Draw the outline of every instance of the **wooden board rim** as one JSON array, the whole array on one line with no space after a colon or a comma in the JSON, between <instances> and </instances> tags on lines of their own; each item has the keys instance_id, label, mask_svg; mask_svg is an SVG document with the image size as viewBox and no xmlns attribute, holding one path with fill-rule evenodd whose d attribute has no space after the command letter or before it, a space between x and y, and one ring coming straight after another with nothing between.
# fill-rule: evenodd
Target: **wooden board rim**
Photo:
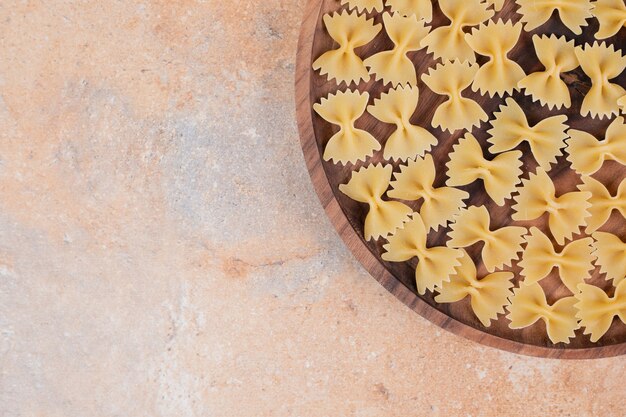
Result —
<instances>
[{"instance_id":1,"label":"wooden board rim","mask_svg":"<svg viewBox=\"0 0 626 417\"><path fill-rule=\"evenodd\" d=\"M574 349L545 347L527 344L499 337L472 327L446 315L428 304L405 286L382 265L363 242L348 221L346 216L334 195L323 167L314 132L312 110L310 101L311 91L311 68L314 36L323 0L307 0L300 30L296 59L295 82L295 101L297 122L303 154L313 186L326 213L337 232L350 251L371 275L387 290L411 309L434 324L450 332L487 346L523 355L559 359L585 359L604 358L618 356L626 353L626 343L607 346Z\"/></svg>"}]
</instances>

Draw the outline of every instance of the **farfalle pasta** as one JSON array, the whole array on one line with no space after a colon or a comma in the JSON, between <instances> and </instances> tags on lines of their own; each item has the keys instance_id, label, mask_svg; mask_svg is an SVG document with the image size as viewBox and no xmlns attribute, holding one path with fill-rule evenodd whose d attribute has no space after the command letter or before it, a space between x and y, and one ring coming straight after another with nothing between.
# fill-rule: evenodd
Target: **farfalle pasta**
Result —
<instances>
[{"instance_id":1,"label":"farfalle pasta","mask_svg":"<svg viewBox=\"0 0 626 417\"><path fill-rule=\"evenodd\" d=\"M597 18L600 27L599 30L596 34L596 39L605 39L615 35L624 27L626 27L626 5L623 0L597 0L594 4L593 15Z\"/></svg>"},{"instance_id":2,"label":"farfalle pasta","mask_svg":"<svg viewBox=\"0 0 626 417\"><path fill-rule=\"evenodd\" d=\"M377 11L382 11L384 7L383 0L341 0L342 6L347 4L349 9L355 9L360 12L364 11L368 12Z\"/></svg>"},{"instance_id":3,"label":"farfalle pasta","mask_svg":"<svg viewBox=\"0 0 626 417\"><path fill-rule=\"evenodd\" d=\"M538 168L536 174L530 174L530 178L522 180L522 186L518 189L519 193L514 199L515 203L513 207L514 213L511 218L516 221L525 221L534 220L548 213L548 223L551 233L558 244L563 245L566 239L571 239L574 233L578 233L580 228L586 224L586 219L590 216L589 209L591 205L588 201L591 197L591 193L580 191L570 192L557 197L554 184L544 169Z\"/></svg>"},{"instance_id":4,"label":"farfalle pasta","mask_svg":"<svg viewBox=\"0 0 626 417\"><path fill-rule=\"evenodd\" d=\"M592 18L592 13L593 5L590 0L515 0L519 7L518 11L522 16L521 20L525 25L526 31L531 31L546 23L556 10L563 24L567 27L574 33L578 35L582 33L582 27L588 25L587 19Z\"/></svg>"},{"instance_id":5,"label":"farfalle pasta","mask_svg":"<svg viewBox=\"0 0 626 417\"><path fill-rule=\"evenodd\" d=\"M586 233L592 233L604 225L609 219L614 210L619 211L626 221L626 180L622 180L614 197L601 182L591 177L582 177L583 184L579 186L579 190L592 193L589 201L592 205L589 209L590 216L587 221Z\"/></svg>"},{"instance_id":6,"label":"farfalle pasta","mask_svg":"<svg viewBox=\"0 0 626 417\"><path fill-rule=\"evenodd\" d=\"M475 264L469 255L463 250L463 255L460 259L460 265L456 268L456 272L450 276L449 282L444 282L435 290L439 293L434 300L439 303L452 303L460 301L469 296L471 300L471 307L476 316L485 327L490 327L491 321L497 319L498 314L505 313L504 307L509 304L508 298L513 294L511 290L513 286L512 280L514 276L513 272L504 271L491 273L482 278L478 278Z\"/></svg>"},{"instance_id":7,"label":"farfalle pasta","mask_svg":"<svg viewBox=\"0 0 626 417\"><path fill-rule=\"evenodd\" d=\"M612 280L614 286L616 286L626 278L626 242L624 242L617 236L613 234L605 232L595 232L592 236L594 240L594 245L595 249L594 254L597 258L596 264L600 267L600 272L605 275L607 281Z\"/></svg>"},{"instance_id":8,"label":"farfalle pasta","mask_svg":"<svg viewBox=\"0 0 626 417\"><path fill-rule=\"evenodd\" d=\"M449 61L438 65L422 76L422 81L436 94L447 96L447 100L436 109L431 123L433 127L452 132L461 129L469 129L479 125L481 121L488 121L488 116L482 108L476 101L462 96L461 92L471 84L479 68L478 64L470 64L469 62Z\"/></svg>"},{"instance_id":9,"label":"farfalle pasta","mask_svg":"<svg viewBox=\"0 0 626 417\"><path fill-rule=\"evenodd\" d=\"M431 0L387 0L386 2L388 6L390 6L392 12L396 12L406 16L414 15L419 19L423 19L427 23L431 22L433 14L433 6Z\"/></svg>"},{"instance_id":10,"label":"farfalle pasta","mask_svg":"<svg viewBox=\"0 0 626 417\"><path fill-rule=\"evenodd\" d=\"M369 210L364 223L364 240L377 239L381 237L385 237L403 225L404 222L409 220L409 216L414 210L402 203L394 201L385 201L381 198L389 186L392 174L392 165L383 166L379 164L366 167L352 173L352 177L347 184L340 184L339 190L352 199L359 202L368 204Z\"/></svg>"},{"instance_id":11,"label":"farfalle pasta","mask_svg":"<svg viewBox=\"0 0 626 417\"><path fill-rule=\"evenodd\" d=\"M613 160L626 166L626 125L624 117L619 116L609 126L606 132L604 139L599 141L592 135L586 132L573 129L569 130L570 139L567 140L567 146L566 151L568 154L567 160L571 163L572 168L579 174L590 175L600 170L606 161Z\"/></svg>"},{"instance_id":12,"label":"farfalle pasta","mask_svg":"<svg viewBox=\"0 0 626 417\"><path fill-rule=\"evenodd\" d=\"M556 163L558 156L562 155L562 150L565 146L565 140L569 137L567 133L568 127L566 123L568 119L566 115L560 115L548 117L531 127L523 110L513 98L508 98L505 105L500 107L499 111L494 113L495 119L490 122L493 127L487 132L491 135L488 141L493 145L488 149L492 153L498 153L514 149L524 141L529 143L533 156L541 168L549 170L552 163Z\"/></svg>"},{"instance_id":13,"label":"farfalle pasta","mask_svg":"<svg viewBox=\"0 0 626 417\"><path fill-rule=\"evenodd\" d=\"M527 229L519 226L508 226L495 230L491 230L491 219L485 206L473 206L462 210L460 214L455 217L455 221L451 226L451 231L448 235L450 239L447 244L453 248L465 248L483 241L482 260L489 273L505 266L510 266L511 261L518 259Z\"/></svg>"},{"instance_id":14,"label":"farfalle pasta","mask_svg":"<svg viewBox=\"0 0 626 417\"><path fill-rule=\"evenodd\" d=\"M560 299L552 305L548 304L545 293L541 286L537 283L530 285L521 285L520 288L514 290L514 294L510 300L511 304L507 308L510 313L506 316L510 321L509 327L512 329L520 329L528 327L540 320L544 321L549 339L554 343L569 343L569 340L575 336L575 331L579 328L578 319L576 318L577 310L574 306L577 302L576 298L571 296Z\"/></svg>"},{"instance_id":15,"label":"farfalle pasta","mask_svg":"<svg viewBox=\"0 0 626 417\"><path fill-rule=\"evenodd\" d=\"M313 109L325 120L340 127L339 131L331 137L326 145L323 156L324 160L328 161L332 160L342 163L354 163L372 155L374 151L380 150L381 145L370 133L354 126L355 121L361 117L365 111L370 95L366 92L361 94L357 91L341 91L326 98L322 98L320 103L314 104Z\"/></svg>"},{"instance_id":16,"label":"farfalle pasta","mask_svg":"<svg viewBox=\"0 0 626 417\"><path fill-rule=\"evenodd\" d=\"M480 145L476 139L471 133L467 133L457 144L453 146L453 150L450 154L450 161L446 164L448 179L446 183L449 186L462 186L470 184L480 179L482 180L486 191L496 204L503 206L506 198L510 198L516 186L520 182L522 160L522 151L512 151L499 154L491 160L487 160L484 156Z\"/></svg>"},{"instance_id":17,"label":"farfalle pasta","mask_svg":"<svg viewBox=\"0 0 626 417\"><path fill-rule=\"evenodd\" d=\"M464 28L475 26L491 18L494 14L494 10L488 10L488 4L480 2L482 0L440 0L439 5L442 11L451 22L449 26L441 26L435 29L423 39L422 45L427 47L428 53L433 53L436 58L441 58L452 61L457 60L461 62L467 61L471 62L475 62L476 58L474 52L465 39L465 35Z\"/></svg>"},{"instance_id":18,"label":"farfalle pasta","mask_svg":"<svg viewBox=\"0 0 626 417\"><path fill-rule=\"evenodd\" d=\"M421 49L420 43L429 31L423 20L418 20L415 15L406 17L398 13L392 15L388 14L383 15L383 20L385 29L389 37L394 44L394 49L380 52L368 58L364 62L365 66L369 68L370 74L374 75L376 80L382 80L385 84L390 83L394 86L401 84L417 85L417 77L415 67L412 61L405 55L409 52Z\"/></svg>"},{"instance_id":19,"label":"farfalle pasta","mask_svg":"<svg viewBox=\"0 0 626 417\"><path fill-rule=\"evenodd\" d=\"M465 207L464 200L469 198L469 193L452 187L443 187L435 188L433 184L435 180L436 172L432 155L428 154L423 158L418 158L414 160L409 160L407 165L400 165L400 172L394 174L395 180L391 182L392 189L386 194L391 198L409 201L423 200L419 213L427 229L437 229L441 226L446 226L449 221Z\"/></svg>"},{"instance_id":20,"label":"farfalle pasta","mask_svg":"<svg viewBox=\"0 0 626 417\"><path fill-rule=\"evenodd\" d=\"M381 122L395 125L396 129L386 141L383 154L385 159L405 161L410 158L423 155L437 144L437 138L427 130L419 126L411 124L410 119L417 107L419 99L419 87L400 86L395 89L390 89L387 93L383 93L380 98L375 100L373 105L367 108L368 112Z\"/></svg>"},{"instance_id":21,"label":"farfalle pasta","mask_svg":"<svg viewBox=\"0 0 626 417\"><path fill-rule=\"evenodd\" d=\"M381 24L375 24L373 19L369 19L364 15L359 15L355 12L351 13L345 11L323 16L324 24L330 35L340 46L336 49L326 52L313 62L312 69L320 71L320 75L327 75L330 80L336 79L338 83L345 82L349 84L368 80L370 76L361 58L355 53L355 49L372 41L382 28Z\"/></svg>"},{"instance_id":22,"label":"farfalle pasta","mask_svg":"<svg viewBox=\"0 0 626 417\"><path fill-rule=\"evenodd\" d=\"M595 257L593 253L593 239L589 237L571 242L560 251L555 250L551 241L545 234L536 227L531 227L530 234L526 238L527 245L522 255L522 259L518 264L521 268L521 275L525 278L523 284L530 285L540 281L547 277L554 268L558 269L561 280L572 293L578 292L577 286L590 277L590 273L594 268L593 261Z\"/></svg>"},{"instance_id":23,"label":"farfalle pasta","mask_svg":"<svg viewBox=\"0 0 626 417\"><path fill-rule=\"evenodd\" d=\"M520 65L508 58L508 54L518 42L522 29L522 23L514 24L510 21L506 22L500 20L496 22L491 21L482 24L465 35L466 42L477 54L488 57L488 61L477 70L471 87L473 91L479 91L481 95L488 94L491 98L495 95L500 96L513 93L517 88L518 84L526 75Z\"/></svg>"},{"instance_id":24,"label":"farfalle pasta","mask_svg":"<svg viewBox=\"0 0 626 417\"><path fill-rule=\"evenodd\" d=\"M455 273L455 269L460 263L459 258L463 257L463 251L447 247L427 247L427 237L426 228L419 215L414 214L411 220L405 224L403 228L398 230L388 238L388 243L383 246L385 251L382 255L383 260L391 262L403 262L414 258L418 259L415 275L417 289L419 294L425 294L427 290L432 291L444 282L449 281L451 275Z\"/></svg>"},{"instance_id":25,"label":"farfalle pasta","mask_svg":"<svg viewBox=\"0 0 626 417\"><path fill-rule=\"evenodd\" d=\"M600 119L618 114L619 110L618 101L622 96L626 95L626 90L620 84L609 82L621 74L626 68L626 57L612 45L607 45L605 42L601 43L596 42L592 45L588 44L583 47L576 47L575 52L581 67L585 73L591 80L591 88L586 95L581 106L581 115L594 117Z\"/></svg>"},{"instance_id":26,"label":"farfalle pasta","mask_svg":"<svg viewBox=\"0 0 626 417\"><path fill-rule=\"evenodd\" d=\"M579 301L574 305L577 309L576 317L580 319L580 326L584 328L584 334L590 335L591 342L596 342L603 336L604 336L611 326L616 315L623 323L626 323L626 280L622 280L616 287L613 297L609 297L603 289L587 284L581 284L579 287L580 292L574 296Z\"/></svg>"},{"instance_id":27,"label":"farfalle pasta","mask_svg":"<svg viewBox=\"0 0 626 417\"><path fill-rule=\"evenodd\" d=\"M531 96L534 101L538 101L549 109L571 108L571 95L568 86L561 78L561 74L573 70L579 66L575 51L575 44L573 40L569 41L564 37L534 35L532 39L537 56L545 70L532 73L525 77L518 83L518 87L524 89L526 95Z\"/></svg>"},{"instance_id":28,"label":"farfalle pasta","mask_svg":"<svg viewBox=\"0 0 626 417\"><path fill-rule=\"evenodd\" d=\"M312 56L308 74L298 78L298 101L307 96L315 111L298 115L305 150L321 152L322 170L346 219L363 238L368 249L396 274L414 276L414 291L442 313L496 336L546 349L588 348L605 335L617 316L626 324L626 228L626 51L626 0L336 0L325 5L315 24L313 43L306 37L300 56ZM610 332L606 345L626 341L626 332ZM317 147L308 145L312 133ZM571 346L552 346L574 340Z\"/></svg>"}]
</instances>

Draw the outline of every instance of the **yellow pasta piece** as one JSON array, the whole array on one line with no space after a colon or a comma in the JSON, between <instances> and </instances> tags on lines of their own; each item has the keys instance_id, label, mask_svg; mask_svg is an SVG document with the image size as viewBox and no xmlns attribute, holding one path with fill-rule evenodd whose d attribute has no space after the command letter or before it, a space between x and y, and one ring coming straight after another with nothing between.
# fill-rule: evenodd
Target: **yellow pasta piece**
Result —
<instances>
[{"instance_id":1,"label":"yellow pasta piece","mask_svg":"<svg viewBox=\"0 0 626 417\"><path fill-rule=\"evenodd\" d=\"M549 339L554 343L569 343L569 339L575 337L575 332L579 327L578 320L576 317L577 310L574 306L577 302L576 298L571 296L563 298L557 301L552 305L548 304L545 294L540 284L536 283L531 285L523 285L519 288L514 290L514 294L511 300L511 305L507 308L509 312L507 318L511 321L509 325L510 329L520 329L528 327L536 323L540 319L544 321Z\"/></svg>"},{"instance_id":2,"label":"yellow pasta piece","mask_svg":"<svg viewBox=\"0 0 626 417\"><path fill-rule=\"evenodd\" d=\"M508 298L514 293L510 290L513 286L512 280L515 275L511 272L498 272L492 273L478 280L476 267L470 256L463 250L463 255L460 260L461 265L457 267L454 275L450 276L450 282L444 282L437 289L438 294L434 300L439 303L453 303L461 300L468 296L471 298L471 306L476 316L486 328L491 326L491 320L497 319L498 314L505 313L504 307L509 304Z\"/></svg>"},{"instance_id":3,"label":"yellow pasta piece","mask_svg":"<svg viewBox=\"0 0 626 417\"><path fill-rule=\"evenodd\" d=\"M574 305L578 310L576 317L580 319L580 325L585 328L584 333L590 335L590 340L595 343L608 331L611 326L615 316L619 317L622 323L626 323L626 280L622 280L616 287L613 297L609 297L603 289L587 284L581 284L579 287L580 292L574 296L579 301Z\"/></svg>"},{"instance_id":4,"label":"yellow pasta piece","mask_svg":"<svg viewBox=\"0 0 626 417\"><path fill-rule=\"evenodd\" d=\"M559 115L547 118L541 121L533 127L530 126L523 110L513 98L507 98L506 105L500 107L499 111L494 113L495 119L491 121L492 129L488 130L490 136L488 140L492 145L488 150L492 153L498 153L516 148L521 142L525 141L529 143L533 156L541 168L549 171L551 163L557 163L557 157L563 154L562 150L565 146L565 140L570 136L565 132L569 129L566 123L568 119L566 115Z\"/></svg>"},{"instance_id":5,"label":"yellow pasta piece","mask_svg":"<svg viewBox=\"0 0 626 417\"><path fill-rule=\"evenodd\" d=\"M449 61L443 64L438 64L435 68L431 68L428 73L422 76L422 80L435 94L444 95L449 98L436 109L431 123L433 127L452 132L461 129L468 129L480 125L480 121L488 121L488 116L479 104L475 101L462 96L461 92L471 84L479 68L478 64L470 64L469 62Z\"/></svg>"},{"instance_id":6,"label":"yellow pasta piece","mask_svg":"<svg viewBox=\"0 0 626 417\"><path fill-rule=\"evenodd\" d=\"M387 5L391 7L391 12L397 12L405 16L415 15L419 19L423 19L427 23L431 22L433 13L432 0L387 0Z\"/></svg>"},{"instance_id":7,"label":"yellow pasta piece","mask_svg":"<svg viewBox=\"0 0 626 417\"><path fill-rule=\"evenodd\" d=\"M392 190L388 191L387 195L392 198L409 201L424 200L420 209L420 215L427 229L437 230L440 226L446 226L449 221L465 207L464 199L469 198L469 193L455 188L447 187L434 188L433 184L436 176L435 166L432 155L428 154L422 159L409 160L407 166L400 166L400 172L394 174L395 180L391 182Z\"/></svg>"},{"instance_id":8,"label":"yellow pasta piece","mask_svg":"<svg viewBox=\"0 0 626 417\"><path fill-rule=\"evenodd\" d=\"M567 85L560 77L561 73L572 71L579 66L575 51L575 44L573 40L569 41L564 37L557 38L555 35L545 36L534 35L532 39L536 53L545 70L532 73L521 80L517 86L525 90L525 94L531 96L534 101L539 101L541 105L546 105L550 109L571 108L571 96Z\"/></svg>"},{"instance_id":9,"label":"yellow pasta piece","mask_svg":"<svg viewBox=\"0 0 626 417\"><path fill-rule=\"evenodd\" d=\"M410 119L416 109L419 99L419 87L400 86L396 89L392 89L374 101L374 105L368 106L368 112L381 122L397 125L396 129L387 140L384 149L384 158L388 159L405 161L410 158L423 155L438 143L436 137L424 128L411 124Z\"/></svg>"},{"instance_id":10,"label":"yellow pasta piece","mask_svg":"<svg viewBox=\"0 0 626 417\"><path fill-rule=\"evenodd\" d=\"M340 46L336 49L327 51L312 64L312 69L320 71L320 75L328 75L329 80L336 79L338 83L345 82L349 84L369 80L370 76L362 60L353 50L372 41L382 28L381 24L375 24L373 19L367 19L365 15L360 15L343 11L332 15L328 14L323 17L324 24L330 35Z\"/></svg>"},{"instance_id":11,"label":"yellow pasta piece","mask_svg":"<svg viewBox=\"0 0 626 417\"><path fill-rule=\"evenodd\" d=\"M409 215L414 211L403 203L392 201L385 201L381 198L389 186L392 174L392 166L379 164L365 167L353 173L348 183L339 185L339 190L355 201L368 204L369 210L364 223L364 240L377 239L381 237L385 237L403 225L403 223L409 220Z\"/></svg>"},{"instance_id":12,"label":"yellow pasta piece","mask_svg":"<svg viewBox=\"0 0 626 417\"><path fill-rule=\"evenodd\" d=\"M371 156L373 152L381 149L380 143L368 132L354 126L355 121L362 116L365 111L369 97L367 92L361 94L357 91L339 91L334 95L330 95L326 98L322 98L320 103L315 103L313 108L322 118L331 123L340 126L340 130L330 138L325 148L323 157L325 161L333 160L340 163L353 163Z\"/></svg>"},{"instance_id":13,"label":"yellow pasta piece","mask_svg":"<svg viewBox=\"0 0 626 417\"><path fill-rule=\"evenodd\" d=\"M476 73L472 85L472 91L479 91L481 95L488 94L491 98L495 95L501 96L505 94L511 94L518 88L518 84L526 75L523 69L506 55L514 48L519 39L522 29L522 23L513 24L513 21L504 22L500 20L496 22L491 20L482 24L465 35L465 40L477 54L488 57L489 61L480 67Z\"/></svg>"},{"instance_id":14,"label":"yellow pasta piece","mask_svg":"<svg viewBox=\"0 0 626 417\"><path fill-rule=\"evenodd\" d=\"M590 271L594 270L593 261L596 257L592 255L593 247L593 240L589 237L574 241L566 246L559 253L555 250L550 239L536 227L531 227L530 234L526 239L527 245L522 256L522 260L518 264L521 268L521 276L525 277L524 284L531 285L547 277L554 268L558 268L561 280L572 293L578 292L577 285L584 282L584 280L590 277Z\"/></svg>"},{"instance_id":15,"label":"yellow pasta piece","mask_svg":"<svg viewBox=\"0 0 626 417\"><path fill-rule=\"evenodd\" d=\"M494 14L494 10L487 10L489 4L480 2L482 0L440 0L439 5L442 11L448 18L452 22L447 26L441 26L435 29L423 39L422 45L428 47L426 52L434 54L435 58L441 58L452 61L454 60L475 62L476 58L474 52L465 39L465 33L463 29L467 27L475 26L491 18Z\"/></svg>"},{"instance_id":16,"label":"yellow pasta piece","mask_svg":"<svg viewBox=\"0 0 626 417\"><path fill-rule=\"evenodd\" d=\"M394 44L394 49L380 52L368 58L364 62L365 66L369 68L369 73L375 76L376 81L383 80L384 84L392 83L393 86L401 84L417 85L417 79L416 70L412 61L407 57L406 53L423 49L420 45L421 41L429 31L423 20L418 20L416 16L405 17L398 13L392 14L384 14L383 17L384 26L389 37Z\"/></svg>"},{"instance_id":17,"label":"yellow pasta piece","mask_svg":"<svg viewBox=\"0 0 626 417\"><path fill-rule=\"evenodd\" d=\"M582 27L588 25L587 19L591 18L593 5L590 0L515 0L519 6L518 12L522 15L521 21L525 24L525 31L531 31L546 23L555 11L557 11L562 22L567 27L574 33L578 35L582 34Z\"/></svg>"},{"instance_id":18,"label":"yellow pasta piece","mask_svg":"<svg viewBox=\"0 0 626 417\"><path fill-rule=\"evenodd\" d=\"M614 36L619 32L621 28L626 27L626 5L623 0L597 0L594 4L593 14L599 21L600 28L596 35L596 39L605 39Z\"/></svg>"},{"instance_id":19,"label":"yellow pasta piece","mask_svg":"<svg viewBox=\"0 0 626 417\"><path fill-rule=\"evenodd\" d=\"M418 262L415 274L416 284L419 294L424 295L427 290L432 291L444 282L449 280L451 275L454 274L456 266L460 265L459 259L464 255L461 250L444 247L427 248L427 233L423 222L419 215L414 214L411 220L405 224L403 228L398 230L387 239L389 243L382 246L386 252L382 254L382 259L391 262L405 262L417 256Z\"/></svg>"},{"instance_id":20,"label":"yellow pasta piece","mask_svg":"<svg viewBox=\"0 0 626 417\"><path fill-rule=\"evenodd\" d=\"M591 175L601 169L605 161L614 160L626 166L626 125L624 117L619 116L609 126L605 135L605 139L599 141L593 136L586 132L572 129L567 132L571 138L566 141L568 145L566 149L568 155L567 160L571 162L572 168L579 174Z\"/></svg>"},{"instance_id":21,"label":"yellow pasta piece","mask_svg":"<svg viewBox=\"0 0 626 417\"><path fill-rule=\"evenodd\" d=\"M348 9L352 10L352 9L356 8L359 13L363 11L370 12L375 11L377 12L382 11L384 7L383 0L341 0L341 4L344 5L348 4Z\"/></svg>"},{"instance_id":22,"label":"yellow pasta piece","mask_svg":"<svg viewBox=\"0 0 626 417\"><path fill-rule=\"evenodd\" d=\"M583 176L583 184L579 186L579 190L592 193L589 201L591 204L589 211L591 215L587 220L586 233L590 234L594 232L604 225L609 219L614 209L618 210L622 216L626 218L626 180L622 180L618 188L616 195L612 196L611 194L602 183L591 177Z\"/></svg>"},{"instance_id":23,"label":"yellow pasta piece","mask_svg":"<svg viewBox=\"0 0 626 417\"><path fill-rule=\"evenodd\" d=\"M530 178L522 181L523 185L519 189L519 195L514 197L515 204L513 206L514 213L511 218L516 221L525 221L537 219L546 213L549 215L548 224L554 238L558 244L563 245L566 238L571 239L574 233L578 233L581 226L586 225L586 220L590 215L588 210L591 205L588 201L591 197L591 193L580 191L567 193L557 197L553 182L544 169L538 168L535 174L530 174Z\"/></svg>"},{"instance_id":24,"label":"yellow pasta piece","mask_svg":"<svg viewBox=\"0 0 626 417\"><path fill-rule=\"evenodd\" d=\"M496 268L500 269L504 266L510 266L512 260L518 260L527 229L519 226L509 226L494 230L490 230L490 216L485 206L473 206L461 211L451 226L451 232L447 235L451 238L447 243L449 247L458 248L465 248L479 242L483 241L482 258L486 268L489 272L493 272Z\"/></svg>"},{"instance_id":25,"label":"yellow pasta piece","mask_svg":"<svg viewBox=\"0 0 626 417\"><path fill-rule=\"evenodd\" d=\"M500 11L504 7L505 1L506 0L482 0L490 6L494 6L493 7L495 11Z\"/></svg>"},{"instance_id":26,"label":"yellow pasta piece","mask_svg":"<svg viewBox=\"0 0 626 417\"><path fill-rule=\"evenodd\" d=\"M620 109L622 113L626 113L626 95L625 95L619 99L618 100L618 106Z\"/></svg>"},{"instance_id":27,"label":"yellow pasta piece","mask_svg":"<svg viewBox=\"0 0 626 417\"><path fill-rule=\"evenodd\" d=\"M522 159L522 151L513 151L500 154L491 160L485 159L480 145L476 139L471 133L467 133L457 144L453 146L453 151L450 155L450 161L446 164L448 177L446 184L450 186L462 186L470 184L481 178L487 193L499 207L505 204L505 199L510 198L516 186L520 182Z\"/></svg>"},{"instance_id":28,"label":"yellow pasta piece","mask_svg":"<svg viewBox=\"0 0 626 417\"><path fill-rule=\"evenodd\" d=\"M626 242L624 242L618 237L610 233L602 232L595 232L592 236L595 241L594 245L595 249L594 255L598 257L596 264L600 266L600 272L604 274L607 281L612 280L615 287L626 277Z\"/></svg>"},{"instance_id":29,"label":"yellow pasta piece","mask_svg":"<svg viewBox=\"0 0 626 417\"><path fill-rule=\"evenodd\" d=\"M603 118L619 114L618 100L626 94L626 90L620 85L609 81L620 75L626 67L626 57L622 55L620 51L615 49L614 45L607 45L605 42L601 43L596 42L592 45L588 44L583 47L576 47L575 52L581 67L585 73L591 80L592 85L584 99L581 108L581 115L585 116L590 115L594 118Z\"/></svg>"}]
</instances>

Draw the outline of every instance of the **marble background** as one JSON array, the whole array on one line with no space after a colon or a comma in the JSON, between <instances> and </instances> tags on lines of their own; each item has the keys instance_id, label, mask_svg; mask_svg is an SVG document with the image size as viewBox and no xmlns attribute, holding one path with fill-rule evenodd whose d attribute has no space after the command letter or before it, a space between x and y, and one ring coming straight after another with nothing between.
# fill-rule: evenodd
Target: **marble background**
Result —
<instances>
[{"instance_id":1,"label":"marble background","mask_svg":"<svg viewBox=\"0 0 626 417\"><path fill-rule=\"evenodd\" d=\"M620 358L587 361L560 361L523 357L480 346L438 329L393 298L355 262L333 230L315 196L302 157L295 123L293 96L294 56L304 0L105 0L101 1L7 0L0 3L0 415L4 417L127 416L383 416L624 415L623 387L624 361Z\"/></svg>"}]
</instances>

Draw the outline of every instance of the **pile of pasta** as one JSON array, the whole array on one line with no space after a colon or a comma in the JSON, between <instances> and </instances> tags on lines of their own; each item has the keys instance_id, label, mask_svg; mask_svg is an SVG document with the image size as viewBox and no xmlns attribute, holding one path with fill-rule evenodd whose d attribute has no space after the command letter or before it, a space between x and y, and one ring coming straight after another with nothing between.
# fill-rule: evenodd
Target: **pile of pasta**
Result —
<instances>
[{"instance_id":1,"label":"pile of pasta","mask_svg":"<svg viewBox=\"0 0 626 417\"><path fill-rule=\"evenodd\" d=\"M348 180L338 186L341 193L369 207L363 227L365 241L383 239L381 258L390 263L416 260L415 283L420 296L432 291L436 303L454 303L467 298L477 319L487 328L504 314L511 329L522 329L542 320L552 343L569 343L579 328L595 343L608 331L616 316L626 324L626 243L613 233L599 231L615 210L626 218L626 184L623 180L614 194L593 176L607 160L626 165L626 88L614 81L626 68L626 57L608 41L626 26L626 3L622 0L542 0L438 0L438 7L451 23L435 27L432 23L434 6L430 0L341 0L340 10L323 16L323 24L336 46L315 58L312 68L338 85L336 90L313 105L313 110L338 130L326 141L322 157L328 163L354 167ZM610 122L603 138L569 127L567 115L555 115L531 126L524 110L511 95L520 91L536 104L552 110L571 109L573 97L562 75L580 67L592 83L580 106L580 116ZM524 31L533 31L552 19L559 19L573 35L533 34L532 46L543 69L529 74L509 56ZM481 181L486 194L497 206L512 206L511 224L547 217L547 228L516 226L495 227L487 206L466 204L470 194L461 187ZM431 152L440 141L431 131L447 135L461 133L444 163L436 165L446 173L445 186L435 187L436 164ZM445 98L434 111L431 127L412 124L410 119L420 108L420 93L424 88ZM577 189L557 196L557 188L550 174L561 157L580 179ZM556 268L562 283L572 294L550 304L540 283ZM366 113L395 128L383 145L374 135L355 124ZM393 47L364 58L355 50L373 41L382 30L393 43ZM490 116L478 102L462 94L468 88L483 96L502 98L501 106ZM435 58L433 66L421 74L407 53L423 50ZM575 36L581 34L593 18L600 23L594 42L576 46ZM597 267L615 289L609 292L586 282ZM523 172L521 142L527 142L537 166L533 172ZM495 18L508 1L517 4L518 22ZM428 233L447 228L446 246L429 246ZM366 88L357 88L367 82L383 83L385 91L372 101ZM490 123L488 143L482 145L472 132L484 122ZM482 244L480 259L473 259L466 250L474 244ZM488 274L477 275L477 262L481 262ZM409 206L410 202L422 202L418 213ZM520 268L518 280L511 269L514 264ZM370 162L375 153L382 153L382 159ZM483 146L494 156L486 157Z\"/></svg>"}]
</instances>

